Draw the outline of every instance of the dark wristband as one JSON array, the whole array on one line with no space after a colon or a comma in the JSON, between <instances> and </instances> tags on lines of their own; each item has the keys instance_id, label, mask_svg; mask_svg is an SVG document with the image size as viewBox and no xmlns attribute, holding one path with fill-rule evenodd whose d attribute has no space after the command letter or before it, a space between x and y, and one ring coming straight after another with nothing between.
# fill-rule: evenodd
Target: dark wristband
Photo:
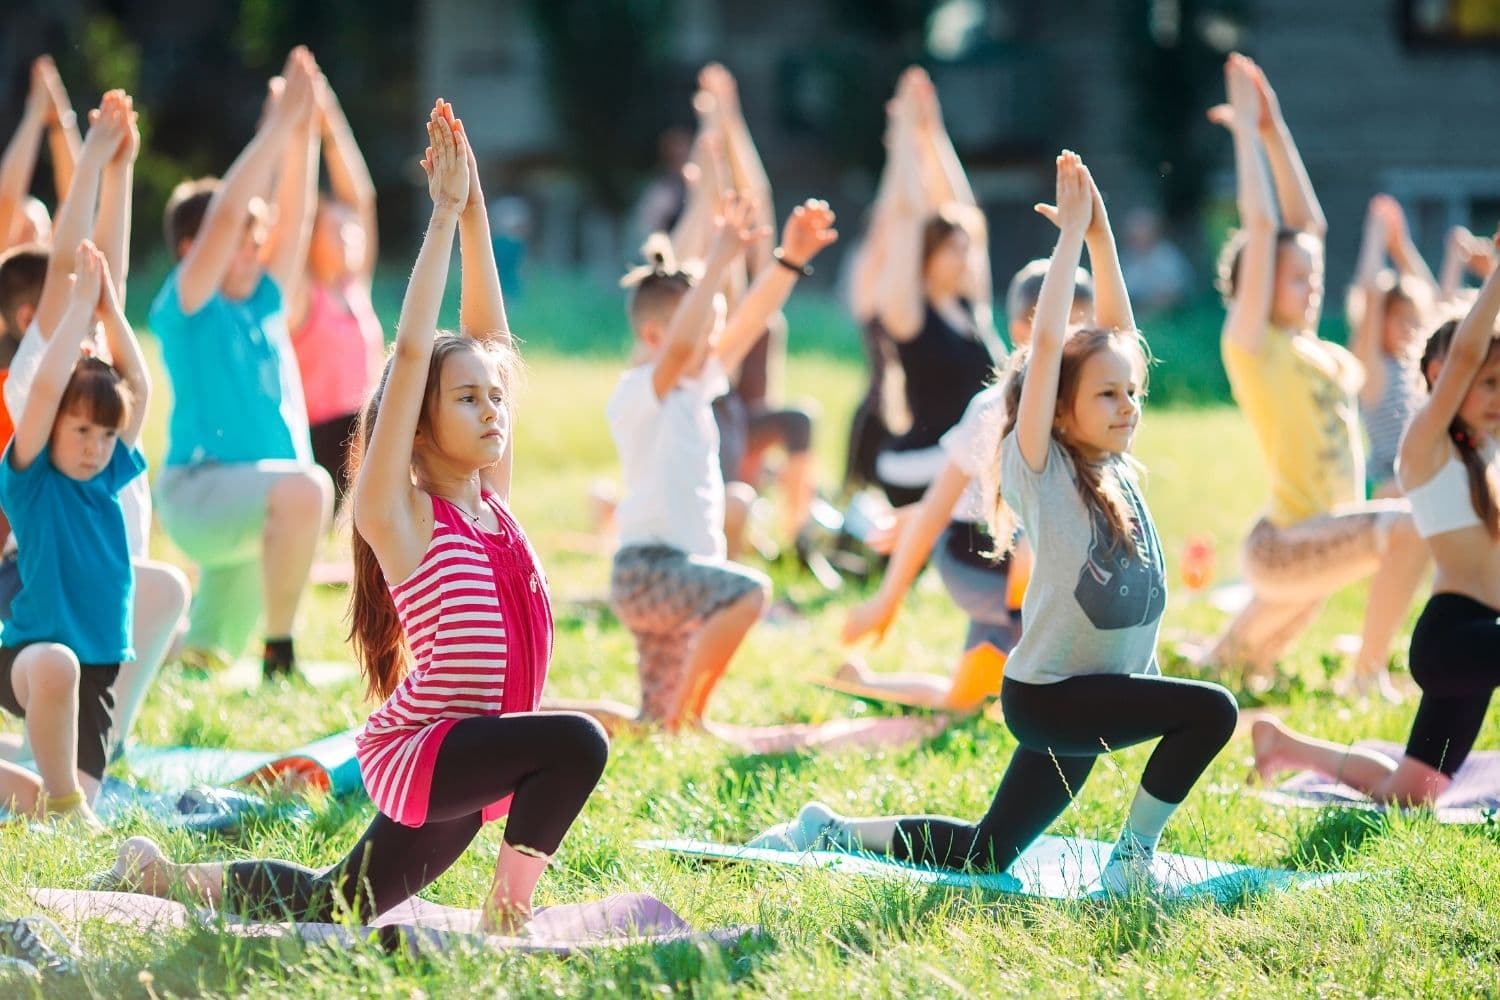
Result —
<instances>
[{"instance_id":1,"label":"dark wristband","mask_svg":"<svg viewBox=\"0 0 1500 1000\"><path fill-rule=\"evenodd\" d=\"M814 271L811 265L806 263L799 265L787 259L782 248L778 247L773 250L773 257L777 264L803 277L811 277Z\"/></svg>"}]
</instances>

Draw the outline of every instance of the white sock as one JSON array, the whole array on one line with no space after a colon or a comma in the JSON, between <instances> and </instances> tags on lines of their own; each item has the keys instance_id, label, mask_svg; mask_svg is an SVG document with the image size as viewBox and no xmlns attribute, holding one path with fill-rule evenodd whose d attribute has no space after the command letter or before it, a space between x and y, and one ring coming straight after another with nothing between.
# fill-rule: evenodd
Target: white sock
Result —
<instances>
[{"instance_id":1,"label":"white sock","mask_svg":"<svg viewBox=\"0 0 1500 1000\"><path fill-rule=\"evenodd\" d=\"M1178 804L1162 802L1142 788L1138 789L1114 851L1153 854L1166 824L1176 809Z\"/></svg>"}]
</instances>

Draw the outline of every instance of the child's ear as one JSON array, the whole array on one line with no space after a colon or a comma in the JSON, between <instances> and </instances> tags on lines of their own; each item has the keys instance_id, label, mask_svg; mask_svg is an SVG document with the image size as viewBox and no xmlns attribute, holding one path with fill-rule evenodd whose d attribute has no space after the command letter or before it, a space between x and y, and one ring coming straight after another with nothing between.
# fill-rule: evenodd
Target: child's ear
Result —
<instances>
[{"instance_id":1,"label":"child's ear","mask_svg":"<svg viewBox=\"0 0 1500 1000\"><path fill-rule=\"evenodd\" d=\"M180 261L185 258L193 243L194 237L182 237L178 242L176 249L176 258Z\"/></svg>"},{"instance_id":2,"label":"child's ear","mask_svg":"<svg viewBox=\"0 0 1500 1000\"><path fill-rule=\"evenodd\" d=\"M36 306L29 304L19 304L15 310L15 316L17 329L9 334L19 341L29 327L35 316Z\"/></svg>"}]
</instances>

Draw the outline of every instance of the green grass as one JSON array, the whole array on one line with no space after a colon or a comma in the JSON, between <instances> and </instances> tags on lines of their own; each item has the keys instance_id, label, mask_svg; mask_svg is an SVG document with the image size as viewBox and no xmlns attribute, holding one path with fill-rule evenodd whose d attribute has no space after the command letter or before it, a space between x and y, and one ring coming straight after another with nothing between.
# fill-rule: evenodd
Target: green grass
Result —
<instances>
[{"instance_id":1,"label":"green grass","mask_svg":"<svg viewBox=\"0 0 1500 1000\"><path fill-rule=\"evenodd\" d=\"M916 748L751 759L700 739L617 741L603 780L540 886L540 903L580 901L622 891L651 891L696 924L759 923L766 938L736 950L637 949L559 960L470 951L419 960L387 957L371 946L344 953L193 931L142 936L95 924L82 935L89 959L82 979L48 988L47 996L582 996L607 995L790 996L1495 996L1500 989L1500 830L1442 828L1421 817L1383 821L1277 810L1242 791L1249 744L1237 738L1169 826L1164 847L1247 864L1355 868L1368 879L1323 890L1273 894L1234 905L1047 903L751 868L696 867L631 848L637 838L685 835L740 841L816 797L852 813L926 810L973 817L984 810L1015 743L1003 727L977 720ZM586 350L624 332L600 308L598 323L559 352L557 334L535 335L520 407L515 506L547 564L557 602L558 639L550 683L554 694L635 699L631 643L617 622L570 601L603 590L605 559L568 550L568 537L586 527L585 489L595 477L615 475L602 415L621 347ZM1265 497L1263 478L1247 428L1234 410L1149 410L1138 450L1150 470L1149 496L1176 579L1176 556L1190 535L1207 534L1219 545L1221 578L1234 574L1235 543ZM148 704L136 736L145 743L285 747L355 723L369 710L356 685L313 693L278 689L233 694L168 671ZM860 707L801 682L836 665L842 599L792 623L756 629L713 702L716 716L745 724L858 715ZM1277 705L1293 723L1334 738L1404 738L1410 709L1353 709L1324 695L1329 638L1358 628L1363 593L1357 588L1337 598L1289 665L1300 681ZM150 826L87 842L13 828L0 829L0 916L29 913L28 886L70 886L111 861L119 839ZM236 844L166 835L163 842L178 861L275 855L318 866L340 858L367 822L371 807L324 801L309 824L258 828ZM955 657L963 623L934 580L926 579L872 661L889 668L945 670ZM822 401L818 445L831 483L846 416L861 386L859 369L832 350L798 356L790 390ZM1138 748L1107 759L1054 831L1108 839L1116 834L1147 752ZM427 894L440 902L473 906L486 890L500 840L492 827ZM325 588L312 594L298 639L306 656L341 657L345 595ZM1222 619L1203 600L1175 593L1166 628L1211 631ZM813 596L806 582L777 575L802 600ZM539 316L557 306L522 302L516 315ZM25 995L25 984L0 978L0 995ZM150 450L159 456L162 419L154 414ZM1491 720L1480 745L1495 746L1500 733Z\"/></svg>"}]
</instances>

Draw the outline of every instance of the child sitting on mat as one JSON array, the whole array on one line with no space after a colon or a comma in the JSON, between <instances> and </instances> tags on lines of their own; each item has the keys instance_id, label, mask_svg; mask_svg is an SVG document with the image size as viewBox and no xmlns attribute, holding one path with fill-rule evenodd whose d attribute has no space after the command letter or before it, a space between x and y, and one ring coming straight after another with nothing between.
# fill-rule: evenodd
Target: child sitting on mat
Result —
<instances>
[{"instance_id":1,"label":"child sitting on mat","mask_svg":"<svg viewBox=\"0 0 1500 1000\"><path fill-rule=\"evenodd\" d=\"M591 793L607 760L608 740L596 722L580 714L536 712L554 639L548 591L534 553L509 509L513 456L511 375L516 365L476 166L461 125L441 99L430 116L425 168L434 208L403 304L393 353L361 419L361 457L352 490L356 576L351 606L352 636L371 692L384 698L359 736L357 754L366 787L379 812L345 859L323 873L276 860L174 866L149 839L126 841L115 868L98 882L164 896L176 888L198 899L267 918L321 923L347 912L363 923L419 892L453 865L487 821L509 815L481 925L489 933L519 933L531 916L534 889L547 863ZM464 270L459 335L436 332L455 228Z\"/></svg>"},{"instance_id":2,"label":"child sitting on mat","mask_svg":"<svg viewBox=\"0 0 1500 1000\"><path fill-rule=\"evenodd\" d=\"M0 792L24 812L72 817L87 829L101 828L88 803L98 790L107 763L115 682L122 662L135 658L131 643L133 573L120 494L126 484L144 472L147 463L136 446L150 399L150 379L133 332L125 319L104 256L86 240L75 251L75 277L66 311L46 348L13 440L0 463L0 498L19 541L21 587L4 622L0 661L0 708L23 718L42 787L36 788L9 769L4 774L11 786ZM79 353L96 317L101 318L115 367Z\"/></svg>"},{"instance_id":3,"label":"child sitting on mat","mask_svg":"<svg viewBox=\"0 0 1500 1000\"><path fill-rule=\"evenodd\" d=\"M1122 279L1113 238L1099 193L1079 157L1066 150L1057 160L1057 205L1037 207L1061 230L1035 313L1032 347L1011 359L997 462L1005 496L992 508L991 537L1010 540L1018 519L1035 549L1036 566L1023 606L1027 629L1010 657L1001 698L1006 722L1019 743L988 811L977 825L939 816L840 817L818 802L752 841L752 846L802 850L823 846L888 854L900 860L957 869L1004 870L1057 818L1079 792L1099 755L1159 738L1101 882L1111 893L1155 889L1151 865L1162 828L1234 731L1238 711L1230 693L1218 685L1160 676L1154 650L1167 595L1161 546L1138 484L1138 466L1129 455L1145 389L1146 358ZM1096 325L1067 332L1075 272L1085 243L1094 268Z\"/></svg>"},{"instance_id":4,"label":"child sitting on mat","mask_svg":"<svg viewBox=\"0 0 1500 1000\"><path fill-rule=\"evenodd\" d=\"M1432 804L1446 789L1471 752L1500 679L1500 495L1500 339L1496 339L1495 320L1500 308L1500 272L1492 272L1463 322L1448 321L1430 338L1420 364L1432 392L1413 418L1402 441L1398 461L1400 484L1411 505L1413 518L1437 565L1432 594L1412 633L1409 669L1422 694L1403 758L1397 762L1378 752L1303 736L1270 719L1257 721L1251 730L1257 770L1265 781L1286 770L1309 768L1365 793L1379 803Z\"/></svg>"},{"instance_id":5,"label":"child sitting on mat","mask_svg":"<svg viewBox=\"0 0 1500 1000\"><path fill-rule=\"evenodd\" d=\"M931 554L947 593L970 620L961 658L952 676L918 673L889 674L870 670L853 657L843 663L836 678L914 704L968 713L999 693L1005 658L1020 637L1020 600L1029 571L1030 549L1021 539L1005 557L994 559L995 544L985 527L986 506L981 485L982 469L995 455L1004 387L997 383L977 394L958 423L940 441L949 458L915 509L902 519L901 532L877 593L849 611L841 636L848 645L872 633L877 644L883 640L911 586ZM1012 279L1006 298L1009 333L1016 348L1029 346L1033 316L1048 260L1027 263ZM1092 279L1080 268L1077 272L1069 327L1087 322L1093 313Z\"/></svg>"}]
</instances>

